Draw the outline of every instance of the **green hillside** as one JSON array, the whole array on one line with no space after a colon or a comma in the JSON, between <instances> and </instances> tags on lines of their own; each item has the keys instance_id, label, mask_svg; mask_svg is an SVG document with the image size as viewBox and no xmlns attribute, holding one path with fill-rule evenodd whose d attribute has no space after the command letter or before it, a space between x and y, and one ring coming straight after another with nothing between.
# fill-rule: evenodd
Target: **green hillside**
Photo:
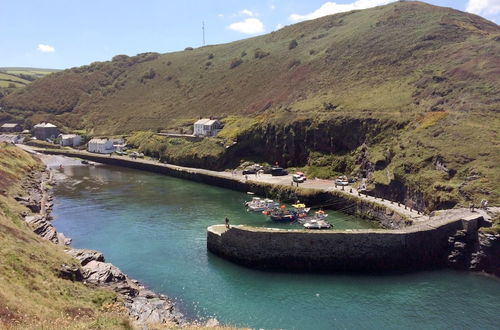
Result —
<instances>
[{"instance_id":1,"label":"green hillside","mask_svg":"<svg viewBox=\"0 0 500 330\"><path fill-rule=\"evenodd\" d=\"M132 57L117 55L112 60L54 73L0 100L4 109L0 119L40 121L49 120L69 129L84 129L93 134L121 134L138 130L187 129L199 116L218 116L227 122L220 141L214 143L212 156L206 145L179 148L179 141L165 141L166 158L183 164L222 168L242 159L252 159L301 167L314 176L332 176L342 172L367 176L373 191L388 197L409 199L429 209L452 206L473 199L487 198L492 202L498 201L498 112L500 81L500 27L478 16L409 0L365 10L338 14L289 26L266 35L230 43L165 54L145 53Z\"/></svg>"},{"instance_id":2,"label":"green hillside","mask_svg":"<svg viewBox=\"0 0 500 330\"><path fill-rule=\"evenodd\" d=\"M101 328L126 329L131 328L130 321L125 313L114 306L116 295L113 291L89 287L80 282L74 282L59 278L57 273L62 264L73 265L78 263L65 254L62 248L40 238L29 229L20 216L21 213L29 213L28 209L16 202L13 197L22 193L21 182L34 170L39 169L42 165L30 155L19 148L0 142L0 329L78 329Z\"/></svg>"}]
</instances>

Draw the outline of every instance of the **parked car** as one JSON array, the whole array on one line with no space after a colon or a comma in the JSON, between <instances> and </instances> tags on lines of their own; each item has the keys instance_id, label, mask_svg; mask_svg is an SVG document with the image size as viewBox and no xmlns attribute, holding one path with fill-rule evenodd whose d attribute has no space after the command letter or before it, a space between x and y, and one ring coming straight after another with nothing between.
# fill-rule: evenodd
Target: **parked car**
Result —
<instances>
[{"instance_id":1,"label":"parked car","mask_svg":"<svg viewBox=\"0 0 500 330\"><path fill-rule=\"evenodd\" d=\"M305 176L300 175L298 174L294 174L292 177L293 182L299 183L303 183L306 179Z\"/></svg>"},{"instance_id":2,"label":"parked car","mask_svg":"<svg viewBox=\"0 0 500 330\"><path fill-rule=\"evenodd\" d=\"M242 173L244 175L252 174L256 174L257 172L258 171L254 168L247 168L243 170Z\"/></svg>"},{"instance_id":3,"label":"parked car","mask_svg":"<svg viewBox=\"0 0 500 330\"><path fill-rule=\"evenodd\" d=\"M271 169L271 175L274 176L281 176L288 175L288 172L282 168L280 167L274 167L272 168Z\"/></svg>"},{"instance_id":4,"label":"parked car","mask_svg":"<svg viewBox=\"0 0 500 330\"><path fill-rule=\"evenodd\" d=\"M336 179L335 181L336 185L345 186L349 185L349 182L346 180L340 179Z\"/></svg>"},{"instance_id":5,"label":"parked car","mask_svg":"<svg viewBox=\"0 0 500 330\"><path fill-rule=\"evenodd\" d=\"M296 176L297 175L303 178L304 181L308 179L307 178L303 172L296 172Z\"/></svg>"}]
</instances>

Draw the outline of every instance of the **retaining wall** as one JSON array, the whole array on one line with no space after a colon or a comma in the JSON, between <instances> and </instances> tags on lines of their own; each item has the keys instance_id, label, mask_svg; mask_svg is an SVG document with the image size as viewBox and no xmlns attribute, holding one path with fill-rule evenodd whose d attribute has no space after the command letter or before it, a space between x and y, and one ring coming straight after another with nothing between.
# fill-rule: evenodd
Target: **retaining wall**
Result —
<instances>
[{"instance_id":1,"label":"retaining wall","mask_svg":"<svg viewBox=\"0 0 500 330\"><path fill-rule=\"evenodd\" d=\"M364 200L353 195L335 191L325 191L317 189L299 188L286 185L278 185L252 181L241 181L237 179L220 175L215 172L201 169L190 169L169 164L153 163L124 158L111 157L104 155L65 151L65 150L49 150L38 150L48 154L62 155L72 157L77 157L95 162L153 172L225 188L243 192L251 191L260 196L264 196L285 202L294 202L298 199L310 206L322 206L335 210L341 210L345 213L379 222L385 228L400 228L411 222L407 217L384 205L371 201Z\"/></svg>"},{"instance_id":2,"label":"retaining wall","mask_svg":"<svg viewBox=\"0 0 500 330\"><path fill-rule=\"evenodd\" d=\"M246 266L263 269L307 271L369 271L414 270L434 267L445 266L449 250L448 238L461 229L469 233L477 232L478 223L483 217L478 216L466 219L446 220L433 224L413 226L400 230L353 230L316 232L300 230L286 230L235 226L228 230L222 225L210 226L207 232L207 247L210 252L232 261Z\"/></svg>"}]
</instances>

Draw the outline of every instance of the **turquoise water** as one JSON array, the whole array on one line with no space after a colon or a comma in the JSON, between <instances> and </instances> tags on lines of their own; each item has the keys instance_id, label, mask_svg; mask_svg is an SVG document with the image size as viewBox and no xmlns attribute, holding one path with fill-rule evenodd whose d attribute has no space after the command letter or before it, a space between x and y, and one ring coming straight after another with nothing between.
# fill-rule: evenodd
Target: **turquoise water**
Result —
<instances>
[{"instance_id":1,"label":"turquoise water","mask_svg":"<svg viewBox=\"0 0 500 330\"><path fill-rule=\"evenodd\" d=\"M255 328L312 329L404 329L417 327L421 329L497 329L500 322L500 280L468 273L448 271L432 271L409 274L376 275L324 274L293 274L257 271L232 264L208 253L206 249L206 226L221 223L227 215L233 224L243 223L260 226L273 225L263 215L245 212L243 203L250 198L246 194L150 173L105 166L89 167L64 167L69 179L55 188L54 225L73 240L73 247L97 249L104 252L107 260L120 268L131 277L139 280L154 290L174 298L182 311L190 318L216 317L221 323ZM368 228L374 225L352 217L330 212L329 220L338 228Z\"/></svg>"}]
</instances>

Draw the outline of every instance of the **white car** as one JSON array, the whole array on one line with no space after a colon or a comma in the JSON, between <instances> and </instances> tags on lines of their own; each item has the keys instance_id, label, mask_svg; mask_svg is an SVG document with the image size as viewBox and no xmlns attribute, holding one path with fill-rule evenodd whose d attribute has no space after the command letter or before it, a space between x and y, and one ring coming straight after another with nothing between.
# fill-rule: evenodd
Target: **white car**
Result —
<instances>
[{"instance_id":1,"label":"white car","mask_svg":"<svg viewBox=\"0 0 500 330\"><path fill-rule=\"evenodd\" d=\"M299 183L303 183L306 179L305 176L297 174L294 174L292 177L293 182Z\"/></svg>"}]
</instances>

